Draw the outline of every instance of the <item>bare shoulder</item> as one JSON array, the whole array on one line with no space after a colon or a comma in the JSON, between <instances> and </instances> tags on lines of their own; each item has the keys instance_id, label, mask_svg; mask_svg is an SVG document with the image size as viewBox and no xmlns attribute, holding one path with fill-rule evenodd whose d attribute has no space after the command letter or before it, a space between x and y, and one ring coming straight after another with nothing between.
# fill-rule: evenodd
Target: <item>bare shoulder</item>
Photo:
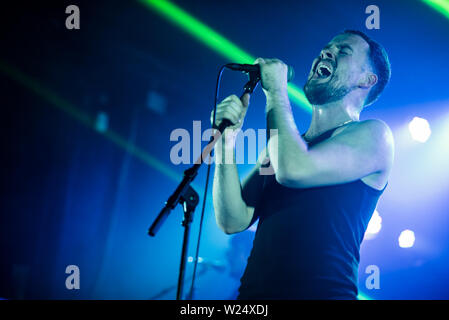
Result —
<instances>
[{"instance_id":1,"label":"bare shoulder","mask_svg":"<svg viewBox=\"0 0 449 320\"><path fill-rule=\"evenodd\" d=\"M367 133L372 139L372 142L376 144L376 148L386 157L393 156L394 148L394 141L393 134L390 128L384 121L377 119L371 119L360 122L360 125Z\"/></svg>"},{"instance_id":2,"label":"bare shoulder","mask_svg":"<svg viewBox=\"0 0 449 320\"><path fill-rule=\"evenodd\" d=\"M365 121L354 122L336 130L332 136L348 142L349 143L362 144L366 146L372 146L383 153L394 149L394 141L392 132L388 125L383 120L376 119L363 120Z\"/></svg>"},{"instance_id":3,"label":"bare shoulder","mask_svg":"<svg viewBox=\"0 0 449 320\"><path fill-rule=\"evenodd\" d=\"M392 134L391 130L387 124L383 121L379 119L368 119L370 120L366 120L358 122L359 126L363 128L364 130L368 130L374 134L387 140L392 140L393 135Z\"/></svg>"},{"instance_id":4,"label":"bare shoulder","mask_svg":"<svg viewBox=\"0 0 449 320\"><path fill-rule=\"evenodd\" d=\"M368 119L368 120L353 122L343 127L336 130L334 135L338 135L343 132L345 135L354 134L366 134L375 137L383 138L387 140L392 139L392 134L391 130L387 124L383 121L379 119Z\"/></svg>"},{"instance_id":5,"label":"bare shoulder","mask_svg":"<svg viewBox=\"0 0 449 320\"><path fill-rule=\"evenodd\" d=\"M382 189L386 184L393 164L394 154L394 141L392 132L388 125L384 121L377 119L370 119L355 123L350 127L348 126L347 131L349 137L360 140L356 143L364 144L371 151L371 155L378 165L379 170L363 178L362 181L366 184L376 189Z\"/></svg>"}]
</instances>

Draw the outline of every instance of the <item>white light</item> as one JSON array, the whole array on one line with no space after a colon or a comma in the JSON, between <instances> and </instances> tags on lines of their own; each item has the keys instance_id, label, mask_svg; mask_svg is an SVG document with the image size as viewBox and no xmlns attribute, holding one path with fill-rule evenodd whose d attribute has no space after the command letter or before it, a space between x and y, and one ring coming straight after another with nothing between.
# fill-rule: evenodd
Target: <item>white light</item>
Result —
<instances>
[{"instance_id":1,"label":"white light","mask_svg":"<svg viewBox=\"0 0 449 320\"><path fill-rule=\"evenodd\" d=\"M187 262L192 263L193 263L194 259L194 258L193 256L189 256L187 259ZM202 263L203 262L203 258L202 257L198 257L198 263Z\"/></svg>"},{"instance_id":2,"label":"white light","mask_svg":"<svg viewBox=\"0 0 449 320\"><path fill-rule=\"evenodd\" d=\"M399 245L400 247L405 248L409 248L413 246L415 241L415 236L413 231L407 229L407 230L402 231L398 239Z\"/></svg>"},{"instance_id":3,"label":"white light","mask_svg":"<svg viewBox=\"0 0 449 320\"><path fill-rule=\"evenodd\" d=\"M257 231L258 221L257 222L252 225L252 226L247 229L252 232L256 232Z\"/></svg>"},{"instance_id":4,"label":"white light","mask_svg":"<svg viewBox=\"0 0 449 320\"><path fill-rule=\"evenodd\" d=\"M431 134L431 131L430 126L427 120L422 118L416 117L414 117L412 121L409 124L409 130L412 137L415 140L423 143L427 141Z\"/></svg>"},{"instance_id":5,"label":"white light","mask_svg":"<svg viewBox=\"0 0 449 320\"><path fill-rule=\"evenodd\" d=\"M371 219L368 225L366 233L367 232L373 234L374 234L378 233L381 229L382 225L382 219L379 214L377 210L375 210Z\"/></svg>"},{"instance_id":6,"label":"white light","mask_svg":"<svg viewBox=\"0 0 449 320\"><path fill-rule=\"evenodd\" d=\"M368 240L372 239L381 230L382 226L382 219L377 210L375 210L370 220L365 233L365 237L364 238Z\"/></svg>"}]
</instances>

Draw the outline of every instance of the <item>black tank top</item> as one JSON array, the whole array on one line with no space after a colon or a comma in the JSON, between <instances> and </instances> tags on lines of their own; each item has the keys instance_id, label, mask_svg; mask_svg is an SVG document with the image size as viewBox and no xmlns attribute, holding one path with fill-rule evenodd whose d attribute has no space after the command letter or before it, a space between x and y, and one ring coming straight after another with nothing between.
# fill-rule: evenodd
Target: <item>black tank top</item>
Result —
<instances>
[{"instance_id":1,"label":"black tank top","mask_svg":"<svg viewBox=\"0 0 449 320\"><path fill-rule=\"evenodd\" d=\"M379 191L358 180L353 182L329 186L306 188L290 188L280 185L275 179L274 175L266 175L261 198L255 209L253 221L260 219L246 268L241 280L238 299L356 299L358 292L357 286L358 278L359 250L366 229L380 196L385 189ZM309 143L309 148L330 137L337 127L324 133Z\"/></svg>"}]
</instances>

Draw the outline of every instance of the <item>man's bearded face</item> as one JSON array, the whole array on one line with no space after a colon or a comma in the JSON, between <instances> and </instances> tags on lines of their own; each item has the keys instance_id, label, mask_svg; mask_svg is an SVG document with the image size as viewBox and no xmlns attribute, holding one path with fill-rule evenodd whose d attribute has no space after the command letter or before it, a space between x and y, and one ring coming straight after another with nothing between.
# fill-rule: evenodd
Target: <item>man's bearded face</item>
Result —
<instances>
[{"instance_id":1,"label":"man's bearded face","mask_svg":"<svg viewBox=\"0 0 449 320\"><path fill-rule=\"evenodd\" d=\"M307 98L312 105L321 105L340 100L358 86L358 82L363 72L367 66L369 46L364 39L357 35L351 34L342 34L337 36L321 51L320 56L314 60L308 79L304 87L304 91Z\"/></svg>"}]
</instances>

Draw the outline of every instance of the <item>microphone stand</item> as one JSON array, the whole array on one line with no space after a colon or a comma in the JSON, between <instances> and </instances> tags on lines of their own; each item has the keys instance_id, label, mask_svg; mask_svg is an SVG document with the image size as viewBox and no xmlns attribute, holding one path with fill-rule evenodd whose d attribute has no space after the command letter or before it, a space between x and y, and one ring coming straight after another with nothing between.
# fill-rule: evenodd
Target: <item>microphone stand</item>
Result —
<instances>
[{"instance_id":1,"label":"microphone stand","mask_svg":"<svg viewBox=\"0 0 449 320\"><path fill-rule=\"evenodd\" d=\"M169 214L178 204L182 205L184 213L184 219L181 224L184 228L184 232L178 281L176 300L182 300L182 295L187 255L188 244L190 229L190 225L193 220L193 213L199 201L199 195L190 185L197 175L199 169L203 163L203 159L209 156L213 148L221 135L227 127L233 125L228 119L224 119L219 125L215 134L211 137L210 141L192 167L184 171L183 179L173 193L169 198L149 229L148 234L154 237ZM245 84L243 93L240 98L245 94L253 92L260 80L260 72L256 71L249 71L249 81ZM192 297L192 291L188 295Z\"/></svg>"}]
</instances>

